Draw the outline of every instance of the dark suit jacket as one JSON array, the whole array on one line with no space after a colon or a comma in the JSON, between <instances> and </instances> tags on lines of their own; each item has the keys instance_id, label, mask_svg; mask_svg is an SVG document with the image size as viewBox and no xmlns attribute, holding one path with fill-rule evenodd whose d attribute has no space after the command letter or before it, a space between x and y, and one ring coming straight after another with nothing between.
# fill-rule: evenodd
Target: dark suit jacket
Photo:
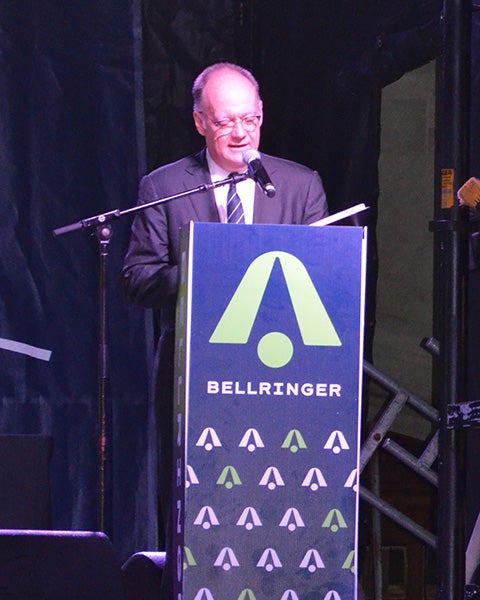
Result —
<instances>
[{"instance_id":1,"label":"dark suit jacket","mask_svg":"<svg viewBox=\"0 0 480 600\"><path fill-rule=\"evenodd\" d=\"M160 309L177 295L177 267L179 260L181 227L191 221L208 222L219 222L213 189L167 202L137 213L133 224L130 245L125 259L122 281L127 297L135 304L150 308ZM309 224L327 215L327 206L323 186L317 173L299 164L262 154L262 161L277 191L275 197L269 199L256 185L253 222L269 224ZM197 154L159 168L144 177L140 184L139 201L143 203L171 196L210 182L205 150Z\"/></svg>"}]
</instances>

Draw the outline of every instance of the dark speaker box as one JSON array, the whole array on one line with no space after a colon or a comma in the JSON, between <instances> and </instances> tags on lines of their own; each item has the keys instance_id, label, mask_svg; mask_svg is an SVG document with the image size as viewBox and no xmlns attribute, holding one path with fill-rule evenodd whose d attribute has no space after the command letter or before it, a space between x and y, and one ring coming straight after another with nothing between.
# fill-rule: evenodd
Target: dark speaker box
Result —
<instances>
[{"instance_id":1,"label":"dark speaker box","mask_svg":"<svg viewBox=\"0 0 480 600\"><path fill-rule=\"evenodd\" d=\"M162 576L166 558L166 552L140 552L131 556L122 566L122 579L125 596L125 600L158 600L160 596Z\"/></svg>"},{"instance_id":2,"label":"dark speaker box","mask_svg":"<svg viewBox=\"0 0 480 600\"><path fill-rule=\"evenodd\" d=\"M0 435L0 528L7 529L47 529L51 527L50 512L50 464L53 442L51 437L39 435Z\"/></svg>"},{"instance_id":3,"label":"dark speaker box","mask_svg":"<svg viewBox=\"0 0 480 600\"><path fill-rule=\"evenodd\" d=\"M0 530L0 599L32 600L124 600L120 565L117 561L113 548L107 536L103 533L75 531L71 532L22 530Z\"/></svg>"}]
</instances>

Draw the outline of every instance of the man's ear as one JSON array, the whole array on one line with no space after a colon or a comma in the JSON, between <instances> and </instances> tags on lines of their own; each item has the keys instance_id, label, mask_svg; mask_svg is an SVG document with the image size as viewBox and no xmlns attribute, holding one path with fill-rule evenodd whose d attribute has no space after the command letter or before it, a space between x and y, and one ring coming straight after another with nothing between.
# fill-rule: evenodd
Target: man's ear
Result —
<instances>
[{"instance_id":1,"label":"man's ear","mask_svg":"<svg viewBox=\"0 0 480 600\"><path fill-rule=\"evenodd\" d=\"M200 135L204 136L205 134L205 125L204 118L202 114L196 111L193 112L193 117L196 128Z\"/></svg>"}]
</instances>

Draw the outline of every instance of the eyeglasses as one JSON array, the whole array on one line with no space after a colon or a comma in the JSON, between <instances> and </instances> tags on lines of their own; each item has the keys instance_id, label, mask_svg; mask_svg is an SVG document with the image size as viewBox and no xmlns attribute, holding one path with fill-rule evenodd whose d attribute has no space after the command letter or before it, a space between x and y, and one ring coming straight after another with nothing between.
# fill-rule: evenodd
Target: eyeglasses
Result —
<instances>
[{"instance_id":1,"label":"eyeglasses","mask_svg":"<svg viewBox=\"0 0 480 600\"><path fill-rule=\"evenodd\" d=\"M218 130L226 133L232 131L237 124L240 123L245 131L250 132L255 131L259 124L260 118L261 120L261 115L246 115L243 117L239 117L234 119L230 119L214 120L208 117L211 122ZM201 112L199 113L205 116L205 113Z\"/></svg>"}]
</instances>

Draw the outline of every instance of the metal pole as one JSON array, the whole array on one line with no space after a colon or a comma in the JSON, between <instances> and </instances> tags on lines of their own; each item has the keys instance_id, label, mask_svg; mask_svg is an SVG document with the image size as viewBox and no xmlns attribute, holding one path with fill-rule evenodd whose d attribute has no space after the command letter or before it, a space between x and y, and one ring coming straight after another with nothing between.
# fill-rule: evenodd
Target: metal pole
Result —
<instances>
[{"instance_id":1,"label":"metal pole","mask_svg":"<svg viewBox=\"0 0 480 600\"><path fill-rule=\"evenodd\" d=\"M439 141L437 154L441 188L435 208L435 229L434 324L435 334L440 343L440 353L436 363L434 383L440 416L439 443L438 544L438 589L437 596L439 600L463 600L465 589L465 554L463 524L463 433L447 427L447 406L464 400L465 370L465 338L464 334L467 262L466 251L467 230L465 218L455 193L466 179L469 88L469 37L468 30L470 3L465 0L444 0L444 49L440 64L440 92L437 97L437 117Z\"/></svg>"},{"instance_id":2,"label":"metal pole","mask_svg":"<svg viewBox=\"0 0 480 600\"><path fill-rule=\"evenodd\" d=\"M105 532L105 506L106 500L105 493L106 489L105 480L106 454L107 450L106 409L106 387L108 375L107 368L107 341L106 336L107 314L106 290L107 286L106 275L106 270L109 244L112 236L112 228L109 223L96 229L96 234L98 242L99 258L99 326L98 353L98 405L97 409L98 413L98 525L98 531Z\"/></svg>"}]
</instances>

